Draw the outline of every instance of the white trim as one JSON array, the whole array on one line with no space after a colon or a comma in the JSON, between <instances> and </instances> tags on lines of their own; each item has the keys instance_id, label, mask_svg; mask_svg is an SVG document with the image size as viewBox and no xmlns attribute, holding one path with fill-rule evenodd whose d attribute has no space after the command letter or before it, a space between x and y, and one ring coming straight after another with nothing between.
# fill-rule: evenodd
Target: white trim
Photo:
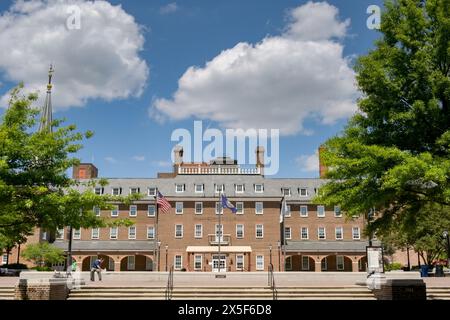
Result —
<instances>
[{"instance_id":1,"label":"white trim","mask_svg":"<svg viewBox=\"0 0 450 320\"><path fill-rule=\"evenodd\" d=\"M81 229L74 229L73 232L73 239L76 240L80 240L81 238Z\"/></svg>"},{"instance_id":2,"label":"white trim","mask_svg":"<svg viewBox=\"0 0 450 320\"><path fill-rule=\"evenodd\" d=\"M135 240L136 238L137 233L137 229L136 226L130 226L128 229L128 239L131 240ZM134 237L131 232L131 231L134 227Z\"/></svg>"},{"instance_id":3,"label":"white trim","mask_svg":"<svg viewBox=\"0 0 450 320\"><path fill-rule=\"evenodd\" d=\"M336 270L341 271L345 270L345 259L343 255L336 255ZM339 268L339 260L340 260L339 258L343 259L342 260L342 265L341 263L342 268Z\"/></svg>"},{"instance_id":4,"label":"white trim","mask_svg":"<svg viewBox=\"0 0 450 320\"><path fill-rule=\"evenodd\" d=\"M175 239L176 237L178 239L183 238L183 233L184 235L183 229L183 227L184 229L183 224L175 224ZM177 236L177 226L181 226L181 236Z\"/></svg>"},{"instance_id":5,"label":"white trim","mask_svg":"<svg viewBox=\"0 0 450 320\"><path fill-rule=\"evenodd\" d=\"M285 266L286 270L291 271L292 269L292 256L288 256L287 258L286 256Z\"/></svg>"},{"instance_id":6,"label":"white trim","mask_svg":"<svg viewBox=\"0 0 450 320\"><path fill-rule=\"evenodd\" d=\"M91 239L99 239L100 237L100 229L98 228L92 228L91 231ZM95 238L94 235L94 230L96 230L97 235Z\"/></svg>"},{"instance_id":7,"label":"white trim","mask_svg":"<svg viewBox=\"0 0 450 320\"><path fill-rule=\"evenodd\" d=\"M147 213L147 217L155 217L156 215L156 205L150 204L149 206L148 204ZM153 214L150 214L150 210L151 206L153 209Z\"/></svg>"},{"instance_id":8,"label":"white trim","mask_svg":"<svg viewBox=\"0 0 450 320\"><path fill-rule=\"evenodd\" d=\"M195 184L194 187L194 192L197 193L204 193L204 184ZM199 191L197 190L197 186L201 186L201 191Z\"/></svg>"},{"instance_id":9,"label":"white trim","mask_svg":"<svg viewBox=\"0 0 450 320\"><path fill-rule=\"evenodd\" d=\"M179 215L183 214L184 208L184 203L182 202L175 202L175 214ZM178 205L181 205L181 212L178 211Z\"/></svg>"},{"instance_id":10,"label":"white trim","mask_svg":"<svg viewBox=\"0 0 450 320\"><path fill-rule=\"evenodd\" d=\"M120 206L116 205L115 204L114 209L111 210L111 217L118 217L119 215L119 207ZM116 212L115 214L113 213Z\"/></svg>"},{"instance_id":11,"label":"white trim","mask_svg":"<svg viewBox=\"0 0 450 320\"><path fill-rule=\"evenodd\" d=\"M97 217L101 216L101 212L100 207L96 206L94 206L93 209L93 211L96 217L97 215Z\"/></svg>"},{"instance_id":12,"label":"white trim","mask_svg":"<svg viewBox=\"0 0 450 320\"><path fill-rule=\"evenodd\" d=\"M344 238L344 228L341 226L336 226L335 229L335 240L343 240ZM338 232L339 228L341 232L341 236L342 237L338 238Z\"/></svg>"},{"instance_id":13,"label":"white trim","mask_svg":"<svg viewBox=\"0 0 450 320\"><path fill-rule=\"evenodd\" d=\"M282 196L291 197L291 188L287 188L283 187L282 190ZM285 191L289 191L287 193L287 195Z\"/></svg>"},{"instance_id":14,"label":"white trim","mask_svg":"<svg viewBox=\"0 0 450 320\"><path fill-rule=\"evenodd\" d=\"M8 255L9 254L5 253L3 254L2 255L2 265L7 263L8 259Z\"/></svg>"},{"instance_id":15,"label":"white trim","mask_svg":"<svg viewBox=\"0 0 450 320\"><path fill-rule=\"evenodd\" d=\"M183 267L183 256L178 254L174 256L174 261L173 266L174 264L174 270L181 270ZM180 264L180 265L178 268L177 263L177 259L179 256L180 260L179 258Z\"/></svg>"},{"instance_id":16,"label":"white trim","mask_svg":"<svg viewBox=\"0 0 450 320\"><path fill-rule=\"evenodd\" d=\"M110 238L111 240L115 240L118 239L118 227L110 227ZM113 230L115 230L115 237L112 235L114 235Z\"/></svg>"},{"instance_id":17,"label":"white trim","mask_svg":"<svg viewBox=\"0 0 450 320\"><path fill-rule=\"evenodd\" d=\"M264 255L256 255L256 261L255 266L256 264L256 270L260 271L263 270L264 270ZM259 262L259 266L258 264Z\"/></svg>"},{"instance_id":18,"label":"white trim","mask_svg":"<svg viewBox=\"0 0 450 320\"><path fill-rule=\"evenodd\" d=\"M56 237L55 238L59 240L64 240L65 236L65 228L59 228L61 229L57 229L56 233Z\"/></svg>"},{"instance_id":19,"label":"white trim","mask_svg":"<svg viewBox=\"0 0 450 320\"><path fill-rule=\"evenodd\" d=\"M309 193L308 194L308 189L306 188L299 188L299 196L302 197L308 197ZM303 196L302 194L302 190L305 190L305 194Z\"/></svg>"},{"instance_id":20,"label":"white trim","mask_svg":"<svg viewBox=\"0 0 450 320\"><path fill-rule=\"evenodd\" d=\"M334 206L334 217L339 218L340 218L344 215L342 215L342 210L341 212L340 206ZM337 208L339 210L339 214L336 213L337 209L336 211Z\"/></svg>"},{"instance_id":21,"label":"white trim","mask_svg":"<svg viewBox=\"0 0 450 320\"><path fill-rule=\"evenodd\" d=\"M103 195L104 193L104 188L102 187L95 187L94 190L94 194L99 195ZM98 190L101 192L97 193L97 191Z\"/></svg>"},{"instance_id":22,"label":"white trim","mask_svg":"<svg viewBox=\"0 0 450 320\"><path fill-rule=\"evenodd\" d=\"M258 202L255 202L255 214L260 215L264 214L264 203L260 201L256 201ZM258 212L257 208L258 206L259 203L261 206L261 210L262 208L261 212Z\"/></svg>"},{"instance_id":23,"label":"white trim","mask_svg":"<svg viewBox=\"0 0 450 320\"><path fill-rule=\"evenodd\" d=\"M155 197L156 196L156 192L157 188L155 187L148 187L147 193L149 197L151 196ZM154 192L155 193L150 193L150 190L153 190Z\"/></svg>"},{"instance_id":24,"label":"white trim","mask_svg":"<svg viewBox=\"0 0 450 320\"><path fill-rule=\"evenodd\" d=\"M139 194L140 192L140 188L138 187L130 187L129 192L130 195L135 194ZM135 192L132 191L134 190Z\"/></svg>"},{"instance_id":25,"label":"white trim","mask_svg":"<svg viewBox=\"0 0 450 320\"><path fill-rule=\"evenodd\" d=\"M244 202L240 201L242 202L236 202L236 209L238 209L238 212L237 210L236 214L241 215L245 214L244 213ZM239 204L241 204L242 208L241 212L240 210L239 212L238 205Z\"/></svg>"},{"instance_id":26,"label":"white trim","mask_svg":"<svg viewBox=\"0 0 450 320\"><path fill-rule=\"evenodd\" d=\"M306 205L301 205L300 208L300 217L308 217L308 206ZM306 212L303 216L302 212L302 208L306 208Z\"/></svg>"},{"instance_id":27,"label":"white trim","mask_svg":"<svg viewBox=\"0 0 450 320\"><path fill-rule=\"evenodd\" d=\"M292 238L292 228L290 226L286 226L284 229L284 235L286 240L291 240ZM287 237L286 232L288 229L289 231L289 237Z\"/></svg>"},{"instance_id":28,"label":"white trim","mask_svg":"<svg viewBox=\"0 0 450 320\"><path fill-rule=\"evenodd\" d=\"M360 240L361 238L361 232L360 227L356 226L355 226L353 227L352 228L352 239L355 240ZM357 229L358 231L358 235L359 236L355 237L354 229Z\"/></svg>"},{"instance_id":29,"label":"white trim","mask_svg":"<svg viewBox=\"0 0 450 320\"><path fill-rule=\"evenodd\" d=\"M203 268L203 255L197 254L195 255L194 256L194 270L201 271ZM197 267L197 262L201 263L200 264L200 267ZM200 258L198 262L197 259L197 258Z\"/></svg>"},{"instance_id":30,"label":"white trim","mask_svg":"<svg viewBox=\"0 0 450 320\"><path fill-rule=\"evenodd\" d=\"M327 259L328 257L329 256L325 257L321 260L321 271L327 271L328 269L328 263Z\"/></svg>"},{"instance_id":31,"label":"white trim","mask_svg":"<svg viewBox=\"0 0 450 320\"><path fill-rule=\"evenodd\" d=\"M300 239L303 240L308 240L309 238L309 228L307 227L300 227ZM303 228L306 229L306 238L303 238L302 235L302 230Z\"/></svg>"},{"instance_id":32,"label":"white trim","mask_svg":"<svg viewBox=\"0 0 450 320\"><path fill-rule=\"evenodd\" d=\"M309 271L310 269L310 258L311 257L307 256L302 255L301 258L301 270L304 271ZM307 261L306 265L306 269L305 266L304 261Z\"/></svg>"},{"instance_id":33,"label":"white trim","mask_svg":"<svg viewBox=\"0 0 450 320\"><path fill-rule=\"evenodd\" d=\"M326 228L324 227L320 227L320 225L317 229L317 236L318 240L326 240ZM320 229L323 229L324 238L320 238Z\"/></svg>"},{"instance_id":34,"label":"white trim","mask_svg":"<svg viewBox=\"0 0 450 320\"><path fill-rule=\"evenodd\" d=\"M129 210L129 216L132 217L136 217L137 215L138 210L137 205L130 205ZM132 214L132 210L133 206L135 208L135 212L136 213Z\"/></svg>"},{"instance_id":35,"label":"white trim","mask_svg":"<svg viewBox=\"0 0 450 320\"><path fill-rule=\"evenodd\" d=\"M264 191L264 184L255 184L254 187L254 192L257 193L263 193ZM261 190L259 191L257 190L257 186L261 186Z\"/></svg>"},{"instance_id":36,"label":"white trim","mask_svg":"<svg viewBox=\"0 0 450 320\"><path fill-rule=\"evenodd\" d=\"M127 256L127 270L135 270L135 256Z\"/></svg>"},{"instance_id":37,"label":"white trim","mask_svg":"<svg viewBox=\"0 0 450 320\"><path fill-rule=\"evenodd\" d=\"M220 193L225 192L225 185L223 184L216 184L214 188L215 192L216 193ZM218 188L219 186L220 188L220 189Z\"/></svg>"},{"instance_id":38,"label":"white trim","mask_svg":"<svg viewBox=\"0 0 450 320\"><path fill-rule=\"evenodd\" d=\"M236 263L235 267L237 271L243 271L245 268L245 256L242 254L236 254L235 258L236 262ZM241 260L242 258L242 266L240 267L238 267L238 259L239 261L238 256Z\"/></svg>"},{"instance_id":39,"label":"white trim","mask_svg":"<svg viewBox=\"0 0 450 320\"><path fill-rule=\"evenodd\" d=\"M195 213L196 215L200 215L203 214L203 202L195 202L194 207ZM197 204L200 204L201 206L201 211L199 212L197 212Z\"/></svg>"},{"instance_id":40,"label":"white trim","mask_svg":"<svg viewBox=\"0 0 450 320\"><path fill-rule=\"evenodd\" d=\"M223 215L223 207L221 203L222 202L216 202L215 205L215 213L216 215L220 214ZM220 212L218 212L218 210L216 209L220 208Z\"/></svg>"},{"instance_id":41,"label":"white trim","mask_svg":"<svg viewBox=\"0 0 450 320\"><path fill-rule=\"evenodd\" d=\"M263 239L264 237L264 225L262 224L255 224L255 238L258 239ZM258 226L261 226L261 232L262 236L258 237Z\"/></svg>"},{"instance_id":42,"label":"white trim","mask_svg":"<svg viewBox=\"0 0 450 320\"><path fill-rule=\"evenodd\" d=\"M195 239L199 239L203 238L203 225L201 224L195 224L194 227L194 237ZM200 235L197 235L197 226L200 226Z\"/></svg>"},{"instance_id":43,"label":"white trim","mask_svg":"<svg viewBox=\"0 0 450 320\"><path fill-rule=\"evenodd\" d=\"M181 193L185 192L185 184L176 184L175 187L175 192L177 193ZM181 186L181 191L178 190L178 187Z\"/></svg>"},{"instance_id":44,"label":"white trim","mask_svg":"<svg viewBox=\"0 0 450 320\"><path fill-rule=\"evenodd\" d=\"M326 215L325 210L325 206L323 205L317 205L317 217L324 218ZM320 211L322 211L318 208L323 208L323 214L320 214Z\"/></svg>"},{"instance_id":45,"label":"white trim","mask_svg":"<svg viewBox=\"0 0 450 320\"><path fill-rule=\"evenodd\" d=\"M149 239L154 240L155 238L155 228L152 224L152 226L147 226L147 239ZM149 236L149 231L152 230L153 230L152 235L154 236L150 237Z\"/></svg>"},{"instance_id":46,"label":"white trim","mask_svg":"<svg viewBox=\"0 0 450 320\"><path fill-rule=\"evenodd\" d=\"M236 184L235 187L235 193L239 193L240 194L245 192L245 185L243 184ZM242 186L242 190L240 191L239 192L237 187L239 186Z\"/></svg>"},{"instance_id":47,"label":"white trim","mask_svg":"<svg viewBox=\"0 0 450 320\"><path fill-rule=\"evenodd\" d=\"M286 208L287 210L284 215L285 219L287 217L291 217L291 205L286 205Z\"/></svg>"},{"instance_id":48,"label":"white trim","mask_svg":"<svg viewBox=\"0 0 450 320\"><path fill-rule=\"evenodd\" d=\"M111 189L111 193L114 197L115 196L121 195L122 191L122 188L120 187L114 187ZM118 190L118 192L116 195L115 192L113 191Z\"/></svg>"},{"instance_id":49,"label":"white trim","mask_svg":"<svg viewBox=\"0 0 450 320\"><path fill-rule=\"evenodd\" d=\"M239 239L244 239L245 231L244 232L245 227L244 224L236 224L236 238ZM242 235L240 238L238 235L238 226L241 226Z\"/></svg>"}]
</instances>

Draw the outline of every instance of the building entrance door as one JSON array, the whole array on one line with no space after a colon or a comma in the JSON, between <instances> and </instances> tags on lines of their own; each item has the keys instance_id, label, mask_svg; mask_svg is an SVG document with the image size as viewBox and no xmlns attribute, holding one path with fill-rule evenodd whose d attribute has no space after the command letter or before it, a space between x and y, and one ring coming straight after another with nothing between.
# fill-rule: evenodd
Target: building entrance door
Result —
<instances>
[{"instance_id":1,"label":"building entrance door","mask_svg":"<svg viewBox=\"0 0 450 320\"><path fill-rule=\"evenodd\" d=\"M212 264L212 271L215 272L219 272L219 260L220 260L220 273L226 271L226 256L224 255L220 255L220 259L219 258L219 255L213 255Z\"/></svg>"}]
</instances>

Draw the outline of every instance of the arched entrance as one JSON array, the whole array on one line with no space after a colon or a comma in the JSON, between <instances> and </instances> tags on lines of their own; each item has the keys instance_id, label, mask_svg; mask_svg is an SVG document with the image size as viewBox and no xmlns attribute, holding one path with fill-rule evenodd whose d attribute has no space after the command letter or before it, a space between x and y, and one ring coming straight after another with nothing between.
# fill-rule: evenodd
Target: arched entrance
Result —
<instances>
[{"instance_id":1,"label":"arched entrance","mask_svg":"<svg viewBox=\"0 0 450 320\"><path fill-rule=\"evenodd\" d=\"M358 269L361 273L362 272L366 271L367 265L367 256L366 256L362 257L362 258L358 260Z\"/></svg>"},{"instance_id":2,"label":"arched entrance","mask_svg":"<svg viewBox=\"0 0 450 320\"><path fill-rule=\"evenodd\" d=\"M152 271L153 269L153 260L149 257L142 255L131 255L123 258L122 259L120 263L120 271Z\"/></svg>"},{"instance_id":3,"label":"arched entrance","mask_svg":"<svg viewBox=\"0 0 450 320\"><path fill-rule=\"evenodd\" d=\"M352 263L351 259L345 256L341 255L329 255L321 260L321 271L340 271L351 272L352 270Z\"/></svg>"},{"instance_id":4,"label":"arched entrance","mask_svg":"<svg viewBox=\"0 0 450 320\"><path fill-rule=\"evenodd\" d=\"M102 269L106 269L108 271L114 271L114 259L109 256L102 254L98 255L94 255L85 257L82 262L82 271L90 271L93 263L97 258L99 258L103 259L103 262L101 266Z\"/></svg>"},{"instance_id":5,"label":"arched entrance","mask_svg":"<svg viewBox=\"0 0 450 320\"><path fill-rule=\"evenodd\" d=\"M313 258L307 255L293 255L291 256L287 256L285 262L286 267L286 271L315 271L315 262Z\"/></svg>"}]
</instances>

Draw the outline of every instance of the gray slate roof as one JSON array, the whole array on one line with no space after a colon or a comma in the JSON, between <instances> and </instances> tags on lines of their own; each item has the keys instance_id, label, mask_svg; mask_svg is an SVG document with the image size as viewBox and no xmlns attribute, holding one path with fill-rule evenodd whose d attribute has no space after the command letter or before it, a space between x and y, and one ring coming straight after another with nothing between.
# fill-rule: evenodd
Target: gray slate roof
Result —
<instances>
[{"instance_id":1,"label":"gray slate roof","mask_svg":"<svg viewBox=\"0 0 450 320\"><path fill-rule=\"evenodd\" d=\"M72 245L72 251L152 251L154 248L154 241L130 240L121 240L95 241L73 240ZM67 251L68 247L68 241L56 241L52 244L66 251Z\"/></svg>"},{"instance_id":2,"label":"gray slate roof","mask_svg":"<svg viewBox=\"0 0 450 320\"><path fill-rule=\"evenodd\" d=\"M286 250L288 252L359 252L366 252L366 248L369 244L368 241L287 241ZM381 243L373 241L373 245L377 246Z\"/></svg>"}]
</instances>

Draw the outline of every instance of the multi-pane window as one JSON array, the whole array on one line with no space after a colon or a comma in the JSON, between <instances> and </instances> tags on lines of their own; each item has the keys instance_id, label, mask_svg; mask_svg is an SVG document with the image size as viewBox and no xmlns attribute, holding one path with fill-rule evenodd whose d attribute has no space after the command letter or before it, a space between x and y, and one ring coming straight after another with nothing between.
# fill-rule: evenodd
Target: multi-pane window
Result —
<instances>
[{"instance_id":1,"label":"multi-pane window","mask_svg":"<svg viewBox=\"0 0 450 320\"><path fill-rule=\"evenodd\" d=\"M112 188L112 195L117 196L121 194L122 190L122 188L116 187L114 188Z\"/></svg>"},{"instance_id":2,"label":"multi-pane window","mask_svg":"<svg viewBox=\"0 0 450 320\"><path fill-rule=\"evenodd\" d=\"M148 205L148 211L147 213L148 217L154 217L156 213L156 206L154 205Z\"/></svg>"},{"instance_id":3,"label":"multi-pane window","mask_svg":"<svg viewBox=\"0 0 450 320\"><path fill-rule=\"evenodd\" d=\"M154 239L155 237L155 227L153 226L148 226L147 229L147 239Z\"/></svg>"},{"instance_id":4,"label":"multi-pane window","mask_svg":"<svg viewBox=\"0 0 450 320\"><path fill-rule=\"evenodd\" d=\"M336 264L337 270L341 271L344 270L344 256L340 255L336 256Z\"/></svg>"},{"instance_id":5,"label":"multi-pane window","mask_svg":"<svg viewBox=\"0 0 450 320\"><path fill-rule=\"evenodd\" d=\"M99 239L99 228L92 228L91 235L91 239Z\"/></svg>"},{"instance_id":6,"label":"multi-pane window","mask_svg":"<svg viewBox=\"0 0 450 320\"><path fill-rule=\"evenodd\" d=\"M243 270L244 268L244 256L242 255L236 255L236 270Z\"/></svg>"},{"instance_id":7,"label":"multi-pane window","mask_svg":"<svg viewBox=\"0 0 450 320\"><path fill-rule=\"evenodd\" d=\"M318 230L318 238L319 240L323 240L326 239L326 232L325 227L319 227Z\"/></svg>"},{"instance_id":8,"label":"multi-pane window","mask_svg":"<svg viewBox=\"0 0 450 320\"><path fill-rule=\"evenodd\" d=\"M240 239L244 238L244 225L242 224L237 224L236 227L236 238Z\"/></svg>"},{"instance_id":9,"label":"multi-pane window","mask_svg":"<svg viewBox=\"0 0 450 320\"><path fill-rule=\"evenodd\" d=\"M111 216L113 217L117 217L119 213L119 208L116 204L116 206L114 206L111 212Z\"/></svg>"},{"instance_id":10,"label":"multi-pane window","mask_svg":"<svg viewBox=\"0 0 450 320\"><path fill-rule=\"evenodd\" d=\"M244 185L242 184L236 184L235 187L235 192L238 193L243 193L244 191Z\"/></svg>"},{"instance_id":11,"label":"multi-pane window","mask_svg":"<svg viewBox=\"0 0 450 320\"><path fill-rule=\"evenodd\" d=\"M136 226L130 226L128 230L128 238L131 239L136 239Z\"/></svg>"},{"instance_id":12,"label":"multi-pane window","mask_svg":"<svg viewBox=\"0 0 450 320\"><path fill-rule=\"evenodd\" d=\"M340 207L341 206L334 206L334 213L335 217L342 217L342 213Z\"/></svg>"},{"instance_id":13,"label":"multi-pane window","mask_svg":"<svg viewBox=\"0 0 450 320\"><path fill-rule=\"evenodd\" d=\"M300 205L300 216L303 217L308 217L308 207L306 205L302 205L301 207Z\"/></svg>"},{"instance_id":14,"label":"multi-pane window","mask_svg":"<svg viewBox=\"0 0 450 320\"><path fill-rule=\"evenodd\" d=\"M195 227L195 232L194 237L197 238L202 238L203 231L202 228L202 224L196 224Z\"/></svg>"},{"instance_id":15,"label":"multi-pane window","mask_svg":"<svg viewBox=\"0 0 450 320\"><path fill-rule=\"evenodd\" d=\"M299 193L301 197L305 197L308 196L308 190L305 188L300 188Z\"/></svg>"},{"instance_id":16,"label":"multi-pane window","mask_svg":"<svg viewBox=\"0 0 450 320\"><path fill-rule=\"evenodd\" d=\"M183 214L183 202L176 202L175 207L176 205L176 214Z\"/></svg>"},{"instance_id":17,"label":"multi-pane window","mask_svg":"<svg viewBox=\"0 0 450 320\"><path fill-rule=\"evenodd\" d=\"M284 214L284 217L291 217L291 205L286 205L286 210Z\"/></svg>"},{"instance_id":18,"label":"multi-pane window","mask_svg":"<svg viewBox=\"0 0 450 320\"><path fill-rule=\"evenodd\" d=\"M264 188L262 184L255 184L254 187L255 192L258 193L262 193L264 190Z\"/></svg>"},{"instance_id":19,"label":"multi-pane window","mask_svg":"<svg viewBox=\"0 0 450 320\"><path fill-rule=\"evenodd\" d=\"M264 270L264 256L262 255L257 255L256 258L256 270Z\"/></svg>"},{"instance_id":20,"label":"multi-pane window","mask_svg":"<svg viewBox=\"0 0 450 320\"><path fill-rule=\"evenodd\" d=\"M127 270L135 270L135 256L128 256L127 259Z\"/></svg>"},{"instance_id":21,"label":"multi-pane window","mask_svg":"<svg viewBox=\"0 0 450 320\"><path fill-rule=\"evenodd\" d=\"M183 236L183 225L179 224L175 225L175 237L178 238L182 238Z\"/></svg>"},{"instance_id":22,"label":"multi-pane window","mask_svg":"<svg viewBox=\"0 0 450 320\"><path fill-rule=\"evenodd\" d=\"M256 238L263 238L264 236L264 232L263 228L264 229L262 224L257 224L255 228L256 232Z\"/></svg>"},{"instance_id":23,"label":"multi-pane window","mask_svg":"<svg viewBox=\"0 0 450 320\"><path fill-rule=\"evenodd\" d=\"M197 270L202 270L202 255L195 255L194 258L194 269Z\"/></svg>"},{"instance_id":24,"label":"multi-pane window","mask_svg":"<svg viewBox=\"0 0 450 320\"><path fill-rule=\"evenodd\" d=\"M104 193L104 188L100 187L96 187L94 190L94 193L97 195L103 195Z\"/></svg>"},{"instance_id":25,"label":"multi-pane window","mask_svg":"<svg viewBox=\"0 0 450 320\"><path fill-rule=\"evenodd\" d=\"M140 192L140 188L135 187L131 187L133 188L130 188L130 194L139 194Z\"/></svg>"},{"instance_id":26,"label":"multi-pane window","mask_svg":"<svg viewBox=\"0 0 450 320\"><path fill-rule=\"evenodd\" d=\"M181 270L182 266L182 256L180 255L175 255L174 258L174 269L177 270Z\"/></svg>"},{"instance_id":27,"label":"multi-pane window","mask_svg":"<svg viewBox=\"0 0 450 320\"><path fill-rule=\"evenodd\" d=\"M301 238L302 240L306 240L310 238L309 237L308 227L301 227L300 234L301 234Z\"/></svg>"},{"instance_id":28,"label":"multi-pane window","mask_svg":"<svg viewBox=\"0 0 450 320\"><path fill-rule=\"evenodd\" d=\"M185 185L183 184L176 184L176 193L181 193L185 191Z\"/></svg>"},{"instance_id":29,"label":"multi-pane window","mask_svg":"<svg viewBox=\"0 0 450 320\"><path fill-rule=\"evenodd\" d=\"M195 202L195 214L202 214L203 212L203 203L201 202Z\"/></svg>"},{"instance_id":30,"label":"multi-pane window","mask_svg":"<svg viewBox=\"0 0 450 320\"><path fill-rule=\"evenodd\" d=\"M263 202L255 202L255 213L258 214L263 214Z\"/></svg>"},{"instance_id":31,"label":"multi-pane window","mask_svg":"<svg viewBox=\"0 0 450 320\"><path fill-rule=\"evenodd\" d=\"M117 239L118 237L118 227L111 227L110 230L110 239Z\"/></svg>"},{"instance_id":32,"label":"multi-pane window","mask_svg":"<svg viewBox=\"0 0 450 320\"><path fill-rule=\"evenodd\" d=\"M215 186L215 192L217 193L221 193L225 191L225 188L223 184L218 185L220 184L216 185Z\"/></svg>"},{"instance_id":33,"label":"multi-pane window","mask_svg":"<svg viewBox=\"0 0 450 320\"><path fill-rule=\"evenodd\" d=\"M285 239L286 239L290 240L291 238L291 227L285 227L284 230Z\"/></svg>"},{"instance_id":34,"label":"multi-pane window","mask_svg":"<svg viewBox=\"0 0 450 320\"><path fill-rule=\"evenodd\" d=\"M288 270L292 270L292 256L288 256L287 258L286 256L285 265L285 269Z\"/></svg>"},{"instance_id":35,"label":"multi-pane window","mask_svg":"<svg viewBox=\"0 0 450 320\"><path fill-rule=\"evenodd\" d=\"M196 193L200 193L204 192L204 185L202 184L195 184L195 191Z\"/></svg>"},{"instance_id":36,"label":"multi-pane window","mask_svg":"<svg viewBox=\"0 0 450 320\"><path fill-rule=\"evenodd\" d=\"M100 212L100 207L96 206L94 206L93 210L95 215L98 217L99 215L100 217L101 210Z\"/></svg>"},{"instance_id":37,"label":"multi-pane window","mask_svg":"<svg viewBox=\"0 0 450 320\"><path fill-rule=\"evenodd\" d=\"M130 205L129 214L129 216L133 217L137 216L137 206L135 205Z\"/></svg>"},{"instance_id":38,"label":"multi-pane window","mask_svg":"<svg viewBox=\"0 0 450 320\"><path fill-rule=\"evenodd\" d=\"M74 229L73 232L73 239L78 240L81 238L81 230L79 229Z\"/></svg>"},{"instance_id":39,"label":"multi-pane window","mask_svg":"<svg viewBox=\"0 0 450 320\"><path fill-rule=\"evenodd\" d=\"M64 228L60 228L62 229L57 229L56 235L56 239L64 239Z\"/></svg>"},{"instance_id":40,"label":"multi-pane window","mask_svg":"<svg viewBox=\"0 0 450 320\"><path fill-rule=\"evenodd\" d=\"M156 196L156 188L154 187L149 187L148 190L148 196Z\"/></svg>"},{"instance_id":41,"label":"multi-pane window","mask_svg":"<svg viewBox=\"0 0 450 320\"><path fill-rule=\"evenodd\" d=\"M327 261L328 257L326 257L322 259L321 262L321 269L322 271L326 271L328 269L328 265Z\"/></svg>"},{"instance_id":42,"label":"multi-pane window","mask_svg":"<svg viewBox=\"0 0 450 320\"><path fill-rule=\"evenodd\" d=\"M336 227L335 230L335 239L338 240L342 240L343 238L343 228L341 227Z\"/></svg>"},{"instance_id":43,"label":"multi-pane window","mask_svg":"<svg viewBox=\"0 0 450 320\"><path fill-rule=\"evenodd\" d=\"M244 212L244 203L242 202L236 202L236 207L237 211L236 214L243 214Z\"/></svg>"},{"instance_id":44,"label":"multi-pane window","mask_svg":"<svg viewBox=\"0 0 450 320\"><path fill-rule=\"evenodd\" d=\"M325 207L322 205L318 205L317 208L317 216L320 217L325 217Z\"/></svg>"},{"instance_id":45,"label":"multi-pane window","mask_svg":"<svg viewBox=\"0 0 450 320\"><path fill-rule=\"evenodd\" d=\"M302 256L302 270L306 271L310 269L309 261L309 257L307 256Z\"/></svg>"},{"instance_id":46,"label":"multi-pane window","mask_svg":"<svg viewBox=\"0 0 450 320\"><path fill-rule=\"evenodd\" d=\"M360 238L360 228L358 227L353 227L352 230L352 236L354 240L359 240Z\"/></svg>"},{"instance_id":47,"label":"multi-pane window","mask_svg":"<svg viewBox=\"0 0 450 320\"><path fill-rule=\"evenodd\" d=\"M8 254L3 254L2 257L2 264L7 264L8 260Z\"/></svg>"},{"instance_id":48,"label":"multi-pane window","mask_svg":"<svg viewBox=\"0 0 450 320\"><path fill-rule=\"evenodd\" d=\"M285 196L291 196L291 189L289 188L282 188L282 195Z\"/></svg>"},{"instance_id":49,"label":"multi-pane window","mask_svg":"<svg viewBox=\"0 0 450 320\"><path fill-rule=\"evenodd\" d=\"M216 214L223 214L223 210L222 205L220 202L216 202L215 209Z\"/></svg>"}]
</instances>

